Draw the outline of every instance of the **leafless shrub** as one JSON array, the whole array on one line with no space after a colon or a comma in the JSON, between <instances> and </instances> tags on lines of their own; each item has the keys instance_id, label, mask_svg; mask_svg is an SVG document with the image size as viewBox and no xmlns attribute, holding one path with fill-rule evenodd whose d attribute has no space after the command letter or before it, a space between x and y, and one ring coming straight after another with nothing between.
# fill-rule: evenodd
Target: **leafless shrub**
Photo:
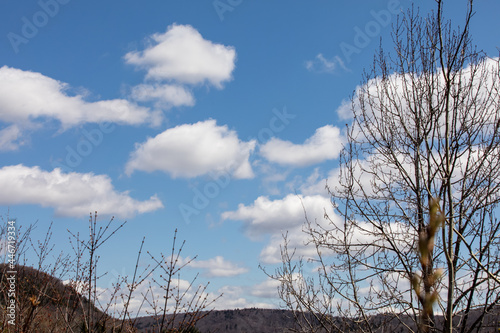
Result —
<instances>
[{"instance_id":1,"label":"leafless shrub","mask_svg":"<svg viewBox=\"0 0 500 333\"><path fill-rule=\"evenodd\" d=\"M151 263L140 270L139 265L145 241L144 237L139 249L133 275L119 277L112 287L105 290L108 296L104 298L98 282L107 272L98 265L100 256L98 252L102 245L120 230L126 222L115 227L113 217L108 223L101 225L96 212L89 219L89 235L85 236L69 231L73 255L54 255L54 246L51 241L52 233L52 223L48 228L45 238L41 241L34 241L30 236L37 224L28 226L24 231L22 226L18 226L15 263L17 291L16 298L16 325L9 325L6 308L8 283L6 279L8 271L12 271L7 264L8 260L4 242L0 242L0 254L3 260L0 266L0 327L5 332L123 332L136 332L134 324L143 306L149 306L156 315L160 324L154 328L158 333L167 330L180 330L195 327L196 322L211 311L210 307L220 296L211 298L207 292L208 285L197 286L194 278L188 288L182 289L175 283L180 280L180 273L191 261L179 263L180 256L184 243L176 249L177 229L175 232L171 255L157 259L150 254ZM131 301L140 303L139 310L133 315L130 310ZM6 239L6 222L0 226L0 240ZM137 294L138 287L149 284L148 293ZM37 260L33 263L26 259L28 255ZM162 271L160 278L156 277L156 271ZM157 295L159 289L163 291L163 295ZM160 297L164 303L159 302Z\"/></svg>"}]
</instances>

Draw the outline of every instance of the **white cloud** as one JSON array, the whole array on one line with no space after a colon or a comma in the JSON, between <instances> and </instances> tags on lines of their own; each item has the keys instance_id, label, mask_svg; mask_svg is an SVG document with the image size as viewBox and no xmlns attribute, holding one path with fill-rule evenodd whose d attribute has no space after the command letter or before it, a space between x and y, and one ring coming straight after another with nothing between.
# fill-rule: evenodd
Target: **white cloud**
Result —
<instances>
[{"instance_id":1,"label":"white cloud","mask_svg":"<svg viewBox=\"0 0 500 333\"><path fill-rule=\"evenodd\" d=\"M306 61L305 65L308 70L321 73L327 73L332 74L336 72L341 68L345 71L349 71L345 65L342 59L338 56L333 57L331 60L326 59L320 52L313 60Z\"/></svg>"},{"instance_id":2,"label":"white cloud","mask_svg":"<svg viewBox=\"0 0 500 333\"><path fill-rule=\"evenodd\" d=\"M260 147L260 154L265 157L268 161L277 163L282 165L301 166L306 166L323 162L323 161L333 159L338 157L341 150L344 139L339 128L330 125L326 125L316 130L314 135L306 140L304 144L295 144L291 142L275 138L272 139Z\"/></svg>"},{"instance_id":3,"label":"white cloud","mask_svg":"<svg viewBox=\"0 0 500 333\"><path fill-rule=\"evenodd\" d=\"M254 286L251 293L254 296L261 298L267 298L271 299L279 297L278 296L278 288L281 284L280 281L269 278L268 279L261 283Z\"/></svg>"},{"instance_id":4,"label":"white cloud","mask_svg":"<svg viewBox=\"0 0 500 333\"><path fill-rule=\"evenodd\" d=\"M7 166L0 169L0 188L4 189L0 194L0 204L4 205L25 204L34 204L54 208L57 215L79 217L85 216L92 211L97 211L101 214L108 215L116 215L122 217L130 217L136 214L153 211L163 207L161 202L155 195L145 201L139 201L130 197L128 192L118 192L114 189L108 176L89 173L84 174L78 173L64 173L57 168L50 172L42 170L38 167L29 167L21 165Z\"/></svg>"},{"instance_id":5,"label":"white cloud","mask_svg":"<svg viewBox=\"0 0 500 333\"><path fill-rule=\"evenodd\" d=\"M331 197L326 187L327 183L327 180L324 175L320 168L316 167L311 174L304 179L304 175L297 175L290 180L291 181L286 182L285 187L289 192L293 191L297 191L303 195L309 196L314 195L321 195L325 197ZM328 178L336 178L340 175L330 172Z\"/></svg>"},{"instance_id":6,"label":"white cloud","mask_svg":"<svg viewBox=\"0 0 500 333\"><path fill-rule=\"evenodd\" d=\"M271 304L264 302L253 302L247 298L248 294L248 287L232 286L224 286L218 290L218 293L222 293L223 295L215 304L215 309L219 310L241 308L239 309L250 308L258 308L262 309L267 308L276 308L278 304Z\"/></svg>"},{"instance_id":7,"label":"white cloud","mask_svg":"<svg viewBox=\"0 0 500 333\"><path fill-rule=\"evenodd\" d=\"M146 279L140 284L135 286L130 299L127 310L132 318L139 316L145 316L161 312L164 305L164 300L166 281L160 277L153 279L152 278ZM121 276L118 280L113 281L114 285L107 284L107 287L97 287L97 302L100 308L104 309L108 308L108 313L115 317L122 317L129 293L130 277ZM208 301L215 299L217 295L203 291L203 285L195 283L197 281L189 281L176 277L171 280L170 284L169 297L172 299L178 295L182 295L182 299L167 303L167 313L171 313L175 310L182 313L193 309L188 305L193 299L198 300L195 294L197 290L202 299L206 297ZM115 289L117 284L121 286L116 294ZM75 285L73 281L65 281L65 284L71 283ZM125 283L124 278L129 282ZM83 283L76 283L77 286Z\"/></svg>"},{"instance_id":8,"label":"white cloud","mask_svg":"<svg viewBox=\"0 0 500 333\"><path fill-rule=\"evenodd\" d=\"M306 264L311 265L310 270L314 270L313 264L306 262L310 258L317 258L317 249L311 241L311 236L308 232L304 211L300 217L299 211L290 215L290 208L287 204L287 198L271 202L276 206L269 209L271 213L269 217L265 216L260 209L256 209L255 206L246 207L241 205L237 212L230 212L224 217L231 219L239 217L246 225L249 237L254 238L258 235L267 231L271 236L267 244L260 253L260 258L264 264L277 264L282 262L282 247L285 242L284 236L286 236L286 241L289 253L293 252L295 259L304 258ZM359 222L349 231L352 245L351 251L361 250L368 246L365 251L370 252L381 246L390 247L387 241L383 239L382 234L389 235L401 250L407 251L411 248L415 235L410 228L401 223L394 222L384 226L384 231L382 232L370 223L364 222ZM315 231L319 233L315 237L325 243L335 244L339 242L334 238L342 236L335 228L342 230L343 221L340 215L336 214L328 198L320 196L304 196L303 200L307 215L307 219ZM324 244L320 249L323 257L337 255ZM288 217L289 221L278 220L282 216Z\"/></svg>"},{"instance_id":9,"label":"white cloud","mask_svg":"<svg viewBox=\"0 0 500 333\"><path fill-rule=\"evenodd\" d=\"M209 302L217 298L206 310L211 309L222 310L240 308L276 308L277 304L271 304L264 302L254 302L250 300L248 287L232 286L224 286L220 288L215 292L211 292L203 291L203 286L195 284L191 286L191 282L186 280L175 278L172 281L170 296L177 295L178 291L183 297L183 301L178 304L177 312L192 311L188 304L192 300L203 299L206 297ZM134 291L129 305L128 310L132 317L139 316L146 316L159 311L163 306L163 296L165 292L164 288L153 282L148 278ZM99 302L103 307L109 304L111 314L117 317L123 313L125 303L123 298L118 295L113 295L112 288L98 288L98 298ZM166 313L172 313L177 302L170 302ZM123 284L120 293L128 295L127 289ZM199 291L198 296L194 295L197 290ZM144 298L148 301L143 302Z\"/></svg>"},{"instance_id":10,"label":"white cloud","mask_svg":"<svg viewBox=\"0 0 500 333\"><path fill-rule=\"evenodd\" d=\"M294 253L296 260L302 257L309 258L315 258L317 254L315 246L310 241L310 236L305 232L304 227L305 218L302 224L289 228L286 232L273 234L267 244L262 250L260 254L260 258L264 264L277 264L282 262L282 257L281 253L283 248L282 247L285 241L284 236L286 236L288 250ZM325 219L321 218L315 221L323 226L328 227ZM336 215L334 215L332 219L336 219Z\"/></svg>"},{"instance_id":11,"label":"white cloud","mask_svg":"<svg viewBox=\"0 0 500 333\"><path fill-rule=\"evenodd\" d=\"M362 191L368 196L375 196L374 189L374 184L381 186L381 179L397 171L392 163L390 163L382 155L375 153L367 157L367 159L357 159L352 164L352 177L354 181L352 185L355 190ZM345 170L341 172L346 166L331 169L325 177L317 169L304 181L301 177L288 185L294 189L298 188L303 195L314 195L318 194L329 198L331 195L328 190L335 192L343 191L346 180L341 178L346 174ZM414 166L404 159L404 155L396 154L399 164L410 174L414 174ZM394 182L389 182L392 187L399 185Z\"/></svg>"},{"instance_id":12,"label":"white cloud","mask_svg":"<svg viewBox=\"0 0 500 333\"><path fill-rule=\"evenodd\" d=\"M221 216L222 220L233 220L242 221L247 235L250 239L259 240L266 234L270 234L270 239L260 253L260 259L267 264L276 264L282 262L281 253L285 234L289 250L294 251L296 257L315 258L317 255L315 245L310 243L311 237L306 231L306 221L311 222L311 226L317 230L324 230L324 241L335 243L334 237L337 233L336 227L342 228L342 218L335 211L330 197L325 189L326 179L322 178L320 172L316 169L300 187L302 194L296 195L290 194L281 199L272 200L264 196L259 197L250 205L240 204L237 210L224 212ZM379 245L384 243L380 240L380 230L375 229L372 225L359 220L357 227L352 229L352 243L358 243ZM385 233L393 235L393 238L399 242L401 248L405 248L414 238L406 237L412 233L403 224L393 223L386 226ZM329 186L338 186L338 168L329 171ZM361 175L358 180L363 184L370 184L371 178ZM323 256L334 255L333 252L324 250Z\"/></svg>"},{"instance_id":13,"label":"white cloud","mask_svg":"<svg viewBox=\"0 0 500 333\"><path fill-rule=\"evenodd\" d=\"M327 230L331 230L330 222L336 225L342 224L339 217L335 212L329 198L319 195L313 195L307 196L290 194L281 199L271 200L266 197L258 197L252 205L247 206L240 204L237 210L224 212L221 216L223 220L238 220L244 223L247 236L254 240L259 240L262 235L270 234L271 236L267 244L260 253L260 259L267 264L281 263L281 247L284 241L283 236L287 236L289 249L294 250L297 258L303 256L310 258L315 256L316 252L314 245L308 244L310 239L309 235L303 231L307 221L311 222L313 226L318 225Z\"/></svg>"},{"instance_id":14,"label":"white cloud","mask_svg":"<svg viewBox=\"0 0 500 333\"><path fill-rule=\"evenodd\" d=\"M0 70L0 122L24 124L47 119L59 120L63 129L86 123L113 122L123 124L137 125L146 123L157 125L161 120L161 115L123 99L104 100L93 102L86 102L83 95L70 96L67 92L69 85L38 73L2 66Z\"/></svg>"},{"instance_id":15,"label":"white cloud","mask_svg":"<svg viewBox=\"0 0 500 333\"><path fill-rule=\"evenodd\" d=\"M125 56L125 62L147 70L146 78L157 80L171 80L185 84L201 84L207 82L218 88L222 88L222 83L232 79L232 73L235 67L236 53L233 47L214 43L203 38L201 34L191 26L174 24L168 27L166 32L154 34L150 37L151 45L143 51L128 52Z\"/></svg>"},{"instance_id":16,"label":"white cloud","mask_svg":"<svg viewBox=\"0 0 500 333\"><path fill-rule=\"evenodd\" d=\"M384 112L390 113L392 122L379 125L398 126L398 122L404 122L406 127L413 123L408 118L415 109L414 103L418 103L420 110L435 109L440 110L440 98L446 86L446 82L442 71L439 67L435 73L428 73L421 75L410 73L392 73L384 78L380 76L373 77L362 84L357 86L354 93L353 100L343 100L341 104L337 109L337 113L340 119L353 119L355 113L362 118L365 125L375 118L381 119L381 107L372 107L375 100L375 106L380 103L385 106ZM459 121L470 121L472 117L487 116L492 122L498 114L498 105L490 93L500 90L500 84L498 78L499 64L499 58L486 58L476 65L470 65L457 72L457 76L452 82L452 91L462 91L470 85L471 90L463 95L469 94L474 97L474 105L469 101L460 101L458 109ZM432 92L422 87L429 79L433 79L434 87ZM441 109L439 123L444 123L443 118L445 113ZM390 95L391 102L387 101ZM427 77L432 74L432 78Z\"/></svg>"},{"instance_id":17,"label":"white cloud","mask_svg":"<svg viewBox=\"0 0 500 333\"><path fill-rule=\"evenodd\" d=\"M299 188L301 193L305 195L321 195L327 197L331 197L326 187L327 183L327 179L322 178L322 173L316 167L311 175L309 175L305 181L301 178L295 182L291 182L288 186L294 189ZM337 168L329 173L328 180L331 179L337 180L339 176Z\"/></svg>"},{"instance_id":18,"label":"white cloud","mask_svg":"<svg viewBox=\"0 0 500 333\"><path fill-rule=\"evenodd\" d=\"M22 132L19 126L14 124L0 130L0 151L9 151L19 149L17 148L25 143Z\"/></svg>"},{"instance_id":19,"label":"white cloud","mask_svg":"<svg viewBox=\"0 0 500 333\"><path fill-rule=\"evenodd\" d=\"M204 261L196 260L190 263L189 266L195 268L199 268L203 269L207 271L206 275L210 277L231 277L243 274L248 272L248 268L240 267L236 264L226 260L221 256L215 256L217 257Z\"/></svg>"},{"instance_id":20,"label":"white cloud","mask_svg":"<svg viewBox=\"0 0 500 333\"><path fill-rule=\"evenodd\" d=\"M253 178L253 172L248 159L255 146L256 141L244 142L239 140L235 131L230 130L225 126L217 126L215 119L189 124L183 124L167 130L141 144L137 144L136 148L126 166L126 172L129 176L135 170L150 172L158 170L169 174L173 177L194 177L211 173L219 173L224 172L229 173L236 178Z\"/></svg>"},{"instance_id":21,"label":"white cloud","mask_svg":"<svg viewBox=\"0 0 500 333\"><path fill-rule=\"evenodd\" d=\"M315 219L322 220L326 210L328 214L333 215L332 205L329 199L318 195L312 196L307 196L290 194L282 199L272 200L265 196L258 197L253 204L246 206L241 203L236 211L229 211L222 213L222 220L240 220L244 222L248 237L255 239L264 234L276 234L280 235L293 228L302 226L305 221L305 213L313 223Z\"/></svg>"},{"instance_id":22,"label":"white cloud","mask_svg":"<svg viewBox=\"0 0 500 333\"><path fill-rule=\"evenodd\" d=\"M347 100L343 100L340 106L336 109L337 114L341 120L352 120L353 116L352 106L353 106L351 101ZM359 88L355 90L357 91Z\"/></svg>"},{"instance_id":23,"label":"white cloud","mask_svg":"<svg viewBox=\"0 0 500 333\"><path fill-rule=\"evenodd\" d=\"M178 306L178 312L186 311L190 311L187 304L190 300L197 299L194 293L198 290L202 300L205 296L209 302L215 299L218 299L207 308L219 310L241 308L275 308L279 302L276 292L272 294L269 286L265 283L250 287L246 286L243 287L227 285L220 288L214 293L204 289L203 285L199 284L193 284L189 281L176 278L171 281L172 290L169 295L177 295L178 291L183 297L183 301ZM155 306L157 312L163 306L162 297L165 293L164 288L150 279L147 279L136 288L132 295L128 310L132 318L136 315L143 316L150 315L155 312ZM123 315L125 300L120 294L128 295L128 290L123 283L122 288L117 295L113 295L113 286L108 284L107 288L98 287L98 297L99 303L103 306L110 304L110 311L113 316L118 317L120 313ZM267 298L274 303L258 302L252 301L254 297ZM171 313L174 309L175 302L171 302L166 312ZM158 280L160 284L167 285L161 278ZM264 294L264 289L270 289ZM257 292L253 292L260 289L261 293ZM63 281L67 284L71 281ZM143 302L144 298L148 301Z\"/></svg>"},{"instance_id":24,"label":"white cloud","mask_svg":"<svg viewBox=\"0 0 500 333\"><path fill-rule=\"evenodd\" d=\"M195 102L193 95L185 87L178 85L171 85L167 84L163 85L155 84L143 84L133 87L130 95L134 100L143 102L152 101L157 101L156 106L166 108L182 106L193 106Z\"/></svg>"}]
</instances>

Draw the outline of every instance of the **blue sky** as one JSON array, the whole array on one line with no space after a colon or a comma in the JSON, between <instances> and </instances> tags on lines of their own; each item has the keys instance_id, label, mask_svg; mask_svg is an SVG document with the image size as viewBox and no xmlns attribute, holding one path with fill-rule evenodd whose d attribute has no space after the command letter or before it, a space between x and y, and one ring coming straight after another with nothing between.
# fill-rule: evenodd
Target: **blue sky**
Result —
<instances>
[{"instance_id":1,"label":"blue sky","mask_svg":"<svg viewBox=\"0 0 500 333\"><path fill-rule=\"evenodd\" d=\"M369 67L380 41L390 49L390 31L399 11L411 8L411 1L259 1L237 0L203 1L114 1L42 0L38 1L4 1L0 15L0 177L2 214L17 218L20 225L39 221L33 237L43 237L51 221L57 250L70 252L67 230L86 232L89 212L97 210L103 223L114 215L117 221L129 221L102 249L100 270L113 272L101 281L104 289L115 274L131 274L141 239L146 236L145 248L152 253L169 252L174 229L178 228L180 239L186 239L185 257L199 256L196 264L186 269L186 279L200 271L202 281L211 281L211 293L224 292L226 296L219 301L217 308L277 307L275 288L258 267L259 263L272 270L277 261L282 233L289 231L293 244L300 248L305 239L299 230L304 220L300 197L311 219L322 220L324 209L331 211L324 180L334 173L344 138L347 101L362 77L363 70ZM478 1L471 29L475 43L491 57L498 56L500 2L489 0ZM445 15L459 25L465 14L465 1L455 1L445 7ZM431 10L436 2L429 0L418 2L423 13Z\"/></svg>"}]
</instances>

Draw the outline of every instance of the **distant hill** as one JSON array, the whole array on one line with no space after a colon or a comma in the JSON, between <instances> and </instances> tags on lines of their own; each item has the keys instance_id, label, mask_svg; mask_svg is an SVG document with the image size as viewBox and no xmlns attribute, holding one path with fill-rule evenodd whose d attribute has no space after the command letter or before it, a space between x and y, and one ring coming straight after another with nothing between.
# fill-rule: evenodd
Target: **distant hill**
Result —
<instances>
[{"instance_id":1,"label":"distant hill","mask_svg":"<svg viewBox=\"0 0 500 333\"><path fill-rule=\"evenodd\" d=\"M198 321L196 325L197 330L202 333L209 332L230 332L234 333L245 332L253 333L262 332L260 333L292 332L288 329L294 327L293 317L291 311L272 309L259 309L252 308L248 309L225 310L202 313L203 318ZM138 332L145 333L155 332L154 328L159 318L149 317L139 317L134 325L138 330Z\"/></svg>"},{"instance_id":2,"label":"distant hill","mask_svg":"<svg viewBox=\"0 0 500 333\"><path fill-rule=\"evenodd\" d=\"M5 264L0 264L0 332L7 332L82 332L84 313L84 309L88 309L89 301L72 287L65 284L59 279L34 268L20 265L15 266L16 276L15 282L16 290L16 326L9 325L5 309L10 299L7 292L9 285L6 278L12 275L9 266ZM113 321L113 319L98 309L91 303L90 307L96 321L107 322Z\"/></svg>"},{"instance_id":3,"label":"distant hill","mask_svg":"<svg viewBox=\"0 0 500 333\"><path fill-rule=\"evenodd\" d=\"M295 323L293 312L289 310L269 309L261 309L252 308L248 309L244 309L213 311L209 313L205 313L203 318L197 322L196 327L197 331L201 333L242 333L246 332L251 333L278 333L297 332L293 330L299 328ZM416 331L416 327L412 319L408 316L400 316L397 319L395 315L385 314L380 314L369 318L373 332L382 333L399 333L410 332L409 328ZM496 333L500 332L500 306L497 306L494 311L484 318L484 325L482 329L478 331L474 330L473 332L488 333ZM137 319L135 326L140 333L149 333L156 332L154 329L156 321L154 317L142 317ZM340 328L339 332L352 333L358 332L353 320L337 317L333 317L332 319L336 326ZM442 325L443 318L440 316L436 316L437 326ZM479 311L469 313L470 318L477 318ZM308 316L307 320L315 324L313 316ZM320 333L327 331L318 329L316 332ZM457 315L456 320L461 320Z\"/></svg>"},{"instance_id":4,"label":"distant hill","mask_svg":"<svg viewBox=\"0 0 500 333\"><path fill-rule=\"evenodd\" d=\"M249 308L251 309L244 309L213 311L209 313L205 313L206 316L197 322L196 327L200 333L271 333L281 333L294 332L293 328L298 329L294 319L293 312L288 310ZM409 328L416 330L416 327L410 317L406 316L400 316L398 320L394 315L384 314L380 314L370 318L372 328L374 332L381 333L398 333L409 332ZM496 333L500 332L500 306L484 320L485 327L478 332L482 333ZM137 319L135 326L139 332L144 333L156 332L154 328L156 321L154 317L142 317ZM351 333L357 333L353 321L338 317L334 317L333 320L337 326L341 328L340 332ZM468 315L477 318L477 312L473 312ZM442 321L442 317L437 316L438 326ZM311 315L307 319L312 322L315 322ZM316 332L327 332L319 330Z\"/></svg>"},{"instance_id":5,"label":"distant hill","mask_svg":"<svg viewBox=\"0 0 500 333\"><path fill-rule=\"evenodd\" d=\"M82 325L84 314L83 310L88 308L88 300L57 278L30 267L17 266L17 300L19 308L18 318L20 326L26 326L25 332L85 332ZM248 309L225 310L199 313L197 322L194 328L187 330L179 331L186 333L238 333L242 332L261 333L284 333L291 332L297 327L292 312L288 310L248 308ZM407 316L400 316L398 320L392 315L381 314L370 318L374 332L381 333L390 333L409 332L408 327L415 328L411 318ZM7 295L8 286L6 281L8 266L0 263L0 332L15 332L7 324L5 308L8 300ZM500 333L500 306L498 306L484 318L485 327L479 333ZM156 332L160 318L149 316L137 318L134 324L136 331L142 333ZM98 332L110 332L110 327L119 325L120 321L107 315L91 305L96 318L100 318L101 322L106 322L106 329L101 328ZM357 332L354 328L353 321L345 318L333 317L335 324L340 327L343 333ZM189 314L178 314L175 321L177 323L193 315ZM469 317L477 318L479 311L469 313ZM308 315L307 320L314 322L313 315ZM173 318L170 314L166 319L167 323ZM442 319L439 315L436 319L439 325ZM401 319L407 326L400 323Z\"/></svg>"}]
</instances>

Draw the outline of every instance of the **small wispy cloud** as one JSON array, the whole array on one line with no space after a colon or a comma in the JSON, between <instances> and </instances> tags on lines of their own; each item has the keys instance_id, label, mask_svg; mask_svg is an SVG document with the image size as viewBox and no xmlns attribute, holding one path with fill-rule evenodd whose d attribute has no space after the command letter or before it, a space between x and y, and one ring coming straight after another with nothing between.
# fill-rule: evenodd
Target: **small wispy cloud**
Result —
<instances>
[{"instance_id":1,"label":"small wispy cloud","mask_svg":"<svg viewBox=\"0 0 500 333\"><path fill-rule=\"evenodd\" d=\"M202 269L206 271L207 276L212 277L231 277L243 274L248 272L248 268L238 266L238 265L232 262L228 261L221 256L215 256L217 257L208 260L202 261L196 260L190 263L190 267Z\"/></svg>"},{"instance_id":2,"label":"small wispy cloud","mask_svg":"<svg viewBox=\"0 0 500 333\"><path fill-rule=\"evenodd\" d=\"M333 74L338 72L340 70L346 71L350 71L345 65L344 61L338 56L335 56L329 60L329 59L325 58L321 52L312 60L306 61L305 65L306 69L312 72L325 73Z\"/></svg>"}]
</instances>

